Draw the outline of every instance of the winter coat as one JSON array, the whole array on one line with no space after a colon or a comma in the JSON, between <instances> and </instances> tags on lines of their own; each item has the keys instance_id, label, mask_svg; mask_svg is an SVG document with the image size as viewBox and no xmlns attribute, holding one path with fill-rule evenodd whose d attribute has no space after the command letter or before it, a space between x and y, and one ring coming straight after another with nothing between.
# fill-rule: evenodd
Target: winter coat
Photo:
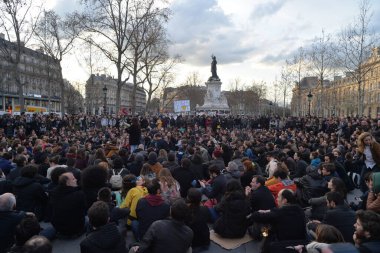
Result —
<instances>
[{"instance_id":1,"label":"winter coat","mask_svg":"<svg viewBox=\"0 0 380 253\"><path fill-rule=\"evenodd\" d=\"M109 223L104 225L87 234L86 238L80 243L80 247L81 253L126 253L127 251L126 247L125 240L121 235L118 230L117 226L113 223Z\"/></svg>"},{"instance_id":2,"label":"winter coat","mask_svg":"<svg viewBox=\"0 0 380 253\"><path fill-rule=\"evenodd\" d=\"M257 189L252 191L250 197L250 201L252 212L254 212L260 210L268 210L276 207L274 196L273 198L273 196L269 189L265 186L261 186Z\"/></svg>"},{"instance_id":3,"label":"winter coat","mask_svg":"<svg viewBox=\"0 0 380 253\"><path fill-rule=\"evenodd\" d=\"M304 204L308 203L309 199L323 196L327 191L328 190L325 186L324 180L317 170L313 170L308 174L304 176L301 178L295 180L297 187L296 195L298 199L299 200Z\"/></svg>"},{"instance_id":4,"label":"winter coat","mask_svg":"<svg viewBox=\"0 0 380 253\"><path fill-rule=\"evenodd\" d=\"M379 194L375 194L374 192L369 192L368 195L367 202L366 206L367 210L371 210L375 212L380 213L380 198Z\"/></svg>"},{"instance_id":5,"label":"winter coat","mask_svg":"<svg viewBox=\"0 0 380 253\"><path fill-rule=\"evenodd\" d=\"M130 210L130 216L132 219L136 219L137 218L136 209L138 201L142 198L148 194L147 188L143 186L136 186L128 191L126 198L125 198L120 207L121 208L129 208Z\"/></svg>"},{"instance_id":6,"label":"winter coat","mask_svg":"<svg viewBox=\"0 0 380 253\"><path fill-rule=\"evenodd\" d=\"M272 234L273 232L276 236L279 241L285 240L306 240L306 220L305 215L303 210L300 206L296 205L286 205L279 208L274 208L269 212L265 213L255 212L252 215L252 219L257 222L267 224L271 224L272 230Z\"/></svg>"},{"instance_id":7,"label":"winter coat","mask_svg":"<svg viewBox=\"0 0 380 253\"><path fill-rule=\"evenodd\" d=\"M170 206L164 202L161 196L157 195L150 195L150 194L140 199L137 204L136 209L137 218L139 223L138 229L138 233L139 239L142 239L149 227L154 221L164 219L170 216Z\"/></svg>"},{"instance_id":8,"label":"winter coat","mask_svg":"<svg viewBox=\"0 0 380 253\"><path fill-rule=\"evenodd\" d=\"M85 218L86 207L85 206L85 196L83 192L77 187L62 186L58 186L52 191L50 195L50 199L52 211L52 215L51 222L53 226L60 234L69 236L81 234L84 230Z\"/></svg>"},{"instance_id":9,"label":"winter coat","mask_svg":"<svg viewBox=\"0 0 380 253\"><path fill-rule=\"evenodd\" d=\"M197 247L206 246L210 244L210 233L208 225L211 221L211 217L210 212L207 207L203 206L199 206L194 208L191 210L191 216L187 222L186 220L186 225L188 225L192 230L194 235L192 243L192 248Z\"/></svg>"},{"instance_id":10,"label":"winter coat","mask_svg":"<svg viewBox=\"0 0 380 253\"><path fill-rule=\"evenodd\" d=\"M239 191L235 191L224 196L222 201L214 208L219 212L221 216L217 219L214 225L214 231L221 236L225 238L240 238L244 236L248 227L248 222L246 217L249 213L249 205L245 197L244 193Z\"/></svg>"},{"instance_id":11,"label":"winter coat","mask_svg":"<svg viewBox=\"0 0 380 253\"><path fill-rule=\"evenodd\" d=\"M0 253L7 252L6 249L10 248L13 245L14 241L14 236L16 228L16 227L26 215L26 213L22 211L0 211Z\"/></svg>"},{"instance_id":12,"label":"winter coat","mask_svg":"<svg viewBox=\"0 0 380 253\"><path fill-rule=\"evenodd\" d=\"M355 230L354 225L356 221L355 214L355 212L348 207L344 205L339 205L332 209L329 209L326 213L324 218L322 222L329 225L333 226L339 230L342 234L345 241L348 242L352 242L353 244L353 235Z\"/></svg>"},{"instance_id":13,"label":"winter coat","mask_svg":"<svg viewBox=\"0 0 380 253\"><path fill-rule=\"evenodd\" d=\"M185 198L187 195L188 190L192 187L192 182L195 178L195 176L190 169L191 168L185 168L181 167L177 169L172 173L173 178L177 180L180 186L180 191L181 197Z\"/></svg>"},{"instance_id":14,"label":"winter coat","mask_svg":"<svg viewBox=\"0 0 380 253\"><path fill-rule=\"evenodd\" d=\"M127 130L127 131L129 134L129 144L132 145L138 145L140 144L141 134L141 127L138 125L131 125Z\"/></svg>"},{"instance_id":15,"label":"winter coat","mask_svg":"<svg viewBox=\"0 0 380 253\"><path fill-rule=\"evenodd\" d=\"M221 174L211 180L211 184L210 187L202 188L202 193L206 195L209 199L212 199L215 198L219 204L226 190L226 186L227 182L226 178Z\"/></svg>"},{"instance_id":16,"label":"winter coat","mask_svg":"<svg viewBox=\"0 0 380 253\"><path fill-rule=\"evenodd\" d=\"M138 243L140 247L139 246L138 253L145 252L149 249L151 253L186 253L191 245L193 237L193 233L191 229L182 222L181 222L172 219L168 220L160 220L156 221L151 225L141 241Z\"/></svg>"},{"instance_id":17,"label":"winter coat","mask_svg":"<svg viewBox=\"0 0 380 253\"><path fill-rule=\"evenodd\" d=\"M43 186L34 178L19 177L14 180L13 184L14 188L14 193L16 197L17 204L16 209L27 212L33 212L40 221L43 217L46 206L48 202L48 197L44 190Z\"/></svg>"}]
</instances>

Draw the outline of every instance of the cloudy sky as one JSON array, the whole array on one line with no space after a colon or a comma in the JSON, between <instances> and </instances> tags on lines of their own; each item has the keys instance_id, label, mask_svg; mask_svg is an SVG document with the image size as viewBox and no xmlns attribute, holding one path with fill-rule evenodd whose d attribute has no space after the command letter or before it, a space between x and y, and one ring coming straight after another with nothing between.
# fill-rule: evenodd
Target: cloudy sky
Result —
<instances>
[{"instance_id":1,"label":"cloudy sky","mask_svg":"<svg viewBox=\"0 0 380 253\"><path fill-rule=\"evenodd\" d=\"M320 36L323 29L327 33L335 34L348 24L353 22L358 13L359 0L170 0L170 7L173 14L168 26L169 37L173 44L170 49L172 54L180 54L185 62L176 68L177 78L177 83L181 83L190 73L198 72L202 80L206 81L211 74L210 70L211 54L216 55L218 63L218 74L223 83L222 89L229 89L231 82L238 77L242 82L249 83L253 81L265 81L269 86L280 75L280 71L286 59L290 59L300 46L307 47L316 36ZM87 78L87 74L79 69L71 60L64 63L64 76L71 81L79 80L83 81ZM74 10L77 6L77 0L48 0L50 7L61 13ZM380 32L380 0L372 0L371 4L373 13L371 27Z\"/></svg>"}]
</instances>

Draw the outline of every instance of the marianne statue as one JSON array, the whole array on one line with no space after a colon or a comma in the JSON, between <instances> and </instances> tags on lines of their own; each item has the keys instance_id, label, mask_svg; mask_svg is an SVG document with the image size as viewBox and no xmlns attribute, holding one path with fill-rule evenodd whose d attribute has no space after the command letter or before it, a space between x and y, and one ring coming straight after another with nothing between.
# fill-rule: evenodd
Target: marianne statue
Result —
<instances>
[{"instance_id":1,"label":"marianne statue","mask_svg":"<svg viewBox=\"0 0 380 253\"><path fill-rule=\"evenodd\" d=\"M217 63L216 58L213 54L211 57L212 58L211 67L211 71L212 75L209 79L209 81L211 80L215 80L220 81L220 80L217 74L217 65L216 67Z\"/></svg>"}]
</instances>

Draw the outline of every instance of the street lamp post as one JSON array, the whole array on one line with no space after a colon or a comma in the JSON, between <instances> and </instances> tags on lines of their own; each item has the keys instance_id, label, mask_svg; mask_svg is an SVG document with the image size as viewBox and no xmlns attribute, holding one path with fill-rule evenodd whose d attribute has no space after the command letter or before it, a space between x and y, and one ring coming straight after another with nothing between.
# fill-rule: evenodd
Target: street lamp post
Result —
<instances>
[{"instance_id":1,"label":"street lamp post","mask_svg":"<svg viewBox=\"0 0 380 253\"><path fill-rule=\"evenodd\" d=\"M272 108L273 104L271 100L269 103L270 109L270 117L272 114Z\"/></svg>"},{"instance_id":2,"label":"street lamp post","mask_svg":"<svg viewBox=\"0 0 380 253\"><path fill-rule=\"evenodd\" d=\"M310 90L308 96L307 94L308 102L308 116L310 117L311 116L310 111L311 103L313 95L312 94Z\"/></svg>"},{"instance_id":3,"label":"street lamp post","mask_svg":"<svg viewBox=\"0 0 380 253\"><path fill-rule=\"evenodd\" d=\"M105 115L106 113L107 97L107 90L108 90L105 84L102 90L103 90L104 97L103 106L103 111Z\"/></svg>"}]
</instances>

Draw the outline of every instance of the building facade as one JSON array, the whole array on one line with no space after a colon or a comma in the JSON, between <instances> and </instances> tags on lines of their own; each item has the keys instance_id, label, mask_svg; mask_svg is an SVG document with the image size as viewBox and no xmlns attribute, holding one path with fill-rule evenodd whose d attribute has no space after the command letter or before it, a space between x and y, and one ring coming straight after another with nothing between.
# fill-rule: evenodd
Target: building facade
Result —
<instances>
[{"instance_id":1,"label":"building facade","mask_svg":"<svg viewBox=\"0 0 380 253\"><path fill-rule=\"evenodd\" d=\"M15 113L20 112L20 101L18 93L18 87L15 76L18 75L20 82L23 86L24 106L26 112L61 112L61 101L60 103L61 93L59 83L59 64L49 56L43 53L43 50L33 50L26 47L21 47L21 52L20 63L18 64L17 73L15 73L15 67L11 62L15 59L17 44L6 40L4 34L0 34L0 113L9 112Z\"/></svg>"},{"instance_id":2,"label":"building facade","mask_svg":"<svg viewBox=\"0 0 380 253\"><path fill-rule=\"evenodd\" d=\"M342 117L359 115L358 108L358 83L351 73L346 73L345 77L336 77L331 81L325 80L322 88L317 77L306 77L302 79L300 85L297 85L293 90L291 106L293 116L307 116L309 112L309 103L308 94L311 93L312 97L310 101L310 114L313 116L325 117L336 116ZM370 58L363 65L365 75L363 79L364 97L363 107L364 111L363 114L372 118L376 118L380 117L380 46L373 49Z\"/></svg>"},{"instance_id":3,"label":"building facade","mask_svg":"<svg viewBox=\"0 0 380 253\"><path fill-rule=\"evenodd\" d=\"M117 80L110 76L104 75L94 74L89 77L86 83L85 91L86 95L86 112L92 114L97 114L95 115L103 114L104 110L104 101L106 101L106 114L117 114L116 109L116 102ZM127 83L121 87L121 102L120 107L121 113L126 114L130 113L132 106L132 99L133 83ZM144 113L146 105L146 94L143 88L137 86L136 95L136 113ZM104 97L104 93L103 89L105 86L107 88L106 97Z\"/></svg>"}]
</instances>

